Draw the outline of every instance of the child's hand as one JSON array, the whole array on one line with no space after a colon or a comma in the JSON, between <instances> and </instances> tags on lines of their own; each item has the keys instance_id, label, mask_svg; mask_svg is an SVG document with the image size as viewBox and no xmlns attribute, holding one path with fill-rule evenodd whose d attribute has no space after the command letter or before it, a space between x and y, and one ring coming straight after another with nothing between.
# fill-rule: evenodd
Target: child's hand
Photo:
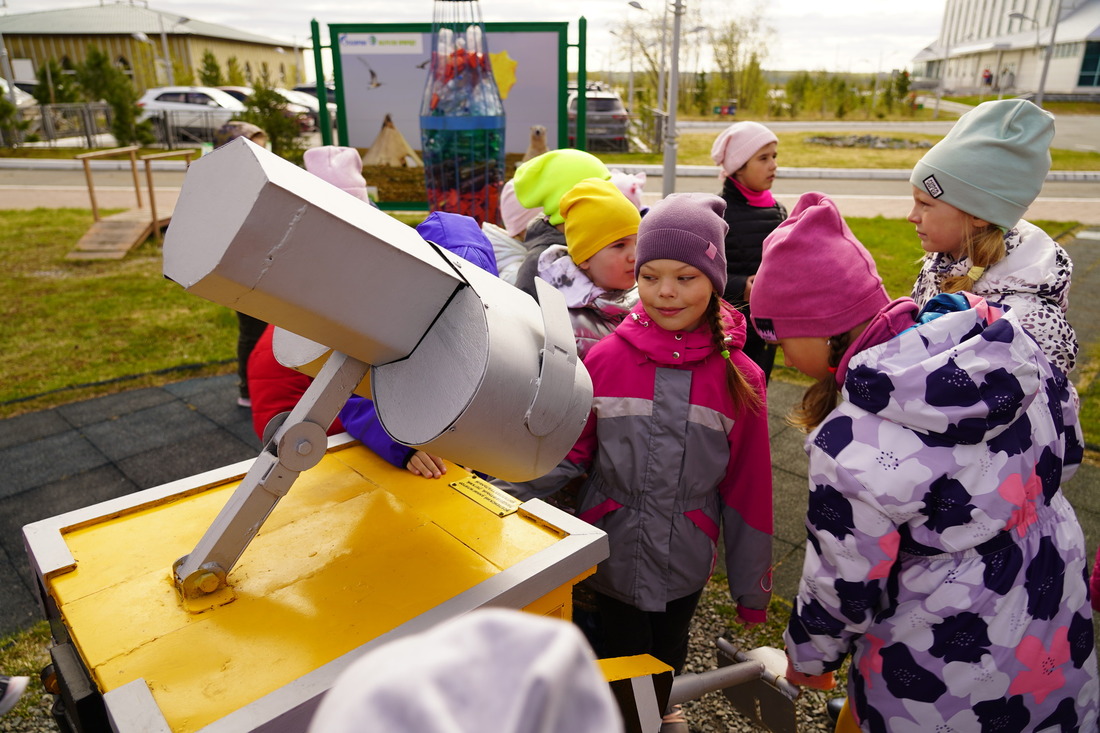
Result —
<instances>
[{"instance_id":1,"label":"child's hand","mask_svg":"<svg viewBox=\"0 0 1100 733\"><path fill-rule=\"evenodd\" d=\"M445 474L447 469L442 459L427 453L421 450L417 450L409 460L406 465L406 469L415 475L422 476L426 478L438 478Z\"/></svg>"},{"instance_id":2,"label":"child's hand","mask_svg":"<svg viewBox=\"0 0 1100 733\"><path fill-rule=\"evenodd\" d=\"M796 670L788 658L786 674L784 675L788 681L797 686L802 687L807 687L819 690L831 690L835 688L836 682L834 674L831 672L821 675L806 675Z\"/></svg>"}]
</instances>

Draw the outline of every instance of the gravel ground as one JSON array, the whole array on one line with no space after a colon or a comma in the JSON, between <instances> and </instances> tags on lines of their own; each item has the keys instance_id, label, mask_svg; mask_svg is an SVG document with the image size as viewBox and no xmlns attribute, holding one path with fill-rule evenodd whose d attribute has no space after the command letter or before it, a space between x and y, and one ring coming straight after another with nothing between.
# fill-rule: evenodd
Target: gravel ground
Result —
<instances>
[{"instance_id":1,"label":"gravel ground","mask_svg":"<svg viewBox=\"0 0 1100 733\"><path fill-rule=\"evenodd\" d=\"M688 658L684 672L702 672L716 667L715 639L723 637L739 649L747 650L763 645L779 646L782 642L778 637L786 621L786 614L776 614L774 602L767 629L747 633L737 624L728 624L722 610L729 603L724 584L713 582L704 593L692 624ZM721 692L713 692L684 705L684 714L693 733L739 733L763 730L735 711ZM827 693L814 690L804 689L796 702L796 716L799 733L832 733L833 725L827 715L825 705L827 698L844 695L842 690ZM763 633L775 639L760 639Z\"/></svg>"}]
</instances>

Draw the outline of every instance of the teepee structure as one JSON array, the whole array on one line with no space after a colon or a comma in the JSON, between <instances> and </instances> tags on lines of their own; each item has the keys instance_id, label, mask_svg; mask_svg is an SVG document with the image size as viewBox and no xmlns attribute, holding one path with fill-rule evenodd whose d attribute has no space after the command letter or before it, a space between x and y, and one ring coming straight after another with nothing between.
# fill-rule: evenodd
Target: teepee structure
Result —
<instances>
[{"instance_id":1,"label":"teepee structure","mask_svg":"<svg viewBox=\"0 0 1100 733\"><path fill-rule=\"evenodd\" d=\"M423 161L392 122L391 116L387 114L378 135L363 158L363 166L422 167Z\"/></svg>"}]
</instances>

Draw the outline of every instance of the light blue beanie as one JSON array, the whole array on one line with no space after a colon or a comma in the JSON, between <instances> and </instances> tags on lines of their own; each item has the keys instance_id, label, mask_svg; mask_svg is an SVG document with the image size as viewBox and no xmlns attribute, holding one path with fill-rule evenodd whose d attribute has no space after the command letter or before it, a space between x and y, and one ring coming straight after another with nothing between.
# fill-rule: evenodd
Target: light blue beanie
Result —
<instances>
[{"instance_id":1,"label":"light blue beanie","mask_svg":"<svg viewBox=\"0 0 1100 733\"><path fill-rule=\"evenodd\" d=\"M968 214L986 220L1006 231L1015 226L1038 195L1051 165L1049 147L1054 135L1054 116L1027 100L1013 99L984 102L963 115L944 138L926 153L913 169L910 180L912 185Z\"/></svg>"}]
</instances>

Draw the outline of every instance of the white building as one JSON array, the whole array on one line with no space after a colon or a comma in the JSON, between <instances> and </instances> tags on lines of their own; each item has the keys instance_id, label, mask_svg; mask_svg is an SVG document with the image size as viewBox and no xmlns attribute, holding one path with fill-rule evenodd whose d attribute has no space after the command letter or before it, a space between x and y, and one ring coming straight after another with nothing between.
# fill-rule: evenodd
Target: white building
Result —
<instances>
[{"instance_id":1,"label":"white building","mask_svg":"<svg viewBox=\"0 0 1100 733\"><path fill-rule=\"evenodd\" d=\"M913 59L915 86L957 94L1044 95L1048 98L1100 98L1100 0L947 0L940 37ZM1053 51L1047 59L1053 41Z\"/></svg>"}]
</instances>

